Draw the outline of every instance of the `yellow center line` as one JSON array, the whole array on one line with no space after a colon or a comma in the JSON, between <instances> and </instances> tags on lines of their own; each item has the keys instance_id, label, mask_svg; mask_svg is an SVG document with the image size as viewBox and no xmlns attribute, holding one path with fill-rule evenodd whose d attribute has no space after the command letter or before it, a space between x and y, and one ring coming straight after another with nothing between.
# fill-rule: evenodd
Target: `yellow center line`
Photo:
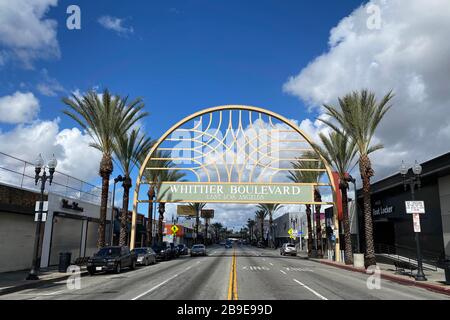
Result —
<instances>
[{"instance_id":1,"label":"yellow center line","mask_svg":"<svg viewBox=\"0 0 450 320\"><path fill-rule=\"evenodd\" d=\"M231 267L229 278L228 294L227 299L230 300L238 300L237 289L237 276L236 259L235 250L233 251Z\"/></svg>"}]
</instances>

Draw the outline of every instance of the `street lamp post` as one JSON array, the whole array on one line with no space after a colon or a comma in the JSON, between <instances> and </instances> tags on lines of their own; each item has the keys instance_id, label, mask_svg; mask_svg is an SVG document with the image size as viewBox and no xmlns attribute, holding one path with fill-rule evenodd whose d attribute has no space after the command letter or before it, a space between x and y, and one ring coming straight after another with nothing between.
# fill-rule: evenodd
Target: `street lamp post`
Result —
<instances>
[{"instance_id":1,"label":"street lamp post","mask_svg":"<svg viewBox=\"0 0 450 320\"><path fill-rule=\"evenodd\" d=\"M114 228L115 210L114 211L115 194L116 184L119 182L123 182L124 180L124 178L120 175L119 175L114 179L113 190L112 201L111 220L111 224L110 241L110 245L113 246L114 244L113 240L114 236Z\"/></svg>"},{"instance_id":2,"label":"street lamp post","mask_svg":"<svg viewBox=\"0 0 450 320\"><path fill-rule=\"evenodd\" d=\"M47 167L49 171L49 175L47 175L44 164L44 160L41 154L39 154L35 161L35 185L37 185L40 179L41 182L40 195L39 210L37 220L34 245L33 254L32 264L30 272L25 280L40 280L38 275L40 259L39 255L40 239L41 227L43 211L45 183L48 179L50 186L52 183L53 177L57 163L57 159L53 156L48 162ZM43 168L43 174L41 175L39 174Z\"/></svg>"},{"instance_id":3,"label":"street lamp post","mask_svg":"<svg viewBox=\"0 0 450 320\"><path fill-rule=\"evenodd\" d=\"M405 190L406 191L409 184L411 195L411 200L415 202L415 187L417 186L418 190L420 190L421 186L420 176L422 172L422 168L420 164L416 161L412 169L413 173L413 176L407 177L409 170L403 161L400 168L400 172L402 176ZM418 269L415 278L418 281L428 281L423 271L422 257L420 245L419 232L415 232L415 238L417 253L417 257Z\"/></svg>"},{"instance_id":4,"label":"street lamp post","mask_svg":"<svg viewBox=\"0 0 450 320\"><path fill-rule=\"evenodd\" d=\"M360 251L360 239L359 224L358 207L356 181L356 179L354 178L349 174L347 178L347 181L352 183L354 188L354 200L355 204L354 219L355 219L354 223L356 224L358 232L357 235L356 240L357 238L357 243L356 245L358 254Z\"/></svg>"},{"instance_id":5,"label":"street lamp post","mask_svg":"<svg viewBox=\"0 0 450 320\"><path fill-rule=\"evenodd\" d=\"M178 225L178 216L175 218L173 214L172 216L172 226ZM173 233L173 242L175 246L176 243L176 233Z\"/></svg>"},{"instance_id":6,"label":"street lamp post","mask_svg":"<svg viewBox=\"0 0 450 320\"><path fill-rule=\"evenodd\" d=\"M297 221L297 217L293 218L291 216L291 225L293 226L293 230L296 230ZM291 238L289 239L291 239L293 243L295 243L295 239Z\"/></svg>"}]
</instances>

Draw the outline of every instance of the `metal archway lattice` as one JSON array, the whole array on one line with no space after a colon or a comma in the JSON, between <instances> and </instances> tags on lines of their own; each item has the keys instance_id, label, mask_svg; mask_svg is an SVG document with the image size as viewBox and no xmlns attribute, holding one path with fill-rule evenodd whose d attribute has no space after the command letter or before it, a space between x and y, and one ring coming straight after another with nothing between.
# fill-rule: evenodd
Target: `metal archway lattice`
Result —
<instances>
[{"instance_id":1,"label":"metal archway lattice","mask_svg":"<svg viewBox=\"0 0 450 320\"><path fill-rule=\"evenodd\" d=\"M131 245L134 244L136 212L139 203L150 202L144 197L140 197L143 186L153 183L145 178L150 171L175 171L184 173L186 181L181 182L163 181L160 186L158 202L206 202L311 204L334 205L336 187L333 180L330 166L314 148L311 139L293 123L282 116L267 110L251 106L227 105L202 110L183 119L163 134L150 151L140 169L134 193ZM298 171L310 171L323 176L319 181L296 183L288 180L288 173ZM243 197L213 198L210 191L218 188L227 189L223 194L229 195L230 190L256 191L260 195L247 198ZM332 196L333 201L314 202L314 188L322 188ZM294 167L293 162L302 162L317 163L318 166ZM193 191L204 190L198 197L185 197ZM168 168L161 164L169 160L173 166ZM281 197L282 191L293 192L287 197ZM186 190L182 195L177 190ZM264 192L269 195L262 196Z\"/></svg>"}]
</instances>

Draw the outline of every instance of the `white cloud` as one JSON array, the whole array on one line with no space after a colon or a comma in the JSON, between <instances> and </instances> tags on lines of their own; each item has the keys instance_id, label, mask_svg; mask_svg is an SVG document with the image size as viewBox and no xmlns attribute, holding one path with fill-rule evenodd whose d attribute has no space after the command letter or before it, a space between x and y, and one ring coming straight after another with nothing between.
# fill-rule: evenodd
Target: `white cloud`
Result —
<instances>
[{"instance_id":1,"label":"white cloud","mask_svg":"<svg viewBox=\"0 0 450 320\"><path fill-rule=\"evenodd\" d=\"M0 122L6 123L13 124L23 123L32 121L36 116L39 111L39 102L34 95L30 92L24 93L18 91L13 94L5 96L0 98Z\"/></svg>"},{"instance_id":2,"label":"white cloud","mask_svg":"<svg viewBox=\"0 0 450 320\"><path fill-rule=\"evenodd\" d=\"M306 102L310 109L321 113L319 106L325 103L336 103L336 98L354 90L368 88L375 91L379 98L393 88L395 95L392 108L381 123L375 139L385 144L385 149L375 152L372 157L376 172L375 180L395 172L402 159L410 163L415 159L422 161L449 151L447 142L450 137L450 85L448 79L450 72L450 13L448 0L410 0L406 6L404 1L396 0L388 1L374 0L369 3L377 5L381 8L381 28L371 30L367 28L366 22L370 15L366 11L366 7L359 7L330 31L329 50L317 58L284 84L284 90ZM318 129L318 123L304 122L303 126L309 126L308 130L313 131Z\"/></svg>"},{"instance_id":3,"label":"white cloud","mask_svg":"<svg viewBox=\"0 0 450 320\"><path fill-rule=\"evenodd\" d=\"M34 60L44 58L59 58L60 54L59 45L57 39L57 21L44 18L50 8L57 5L58 0L0 0L0 44L4 49L0 56L0 64L4 64L7 60L12 59L20 61L26 68L32 68Z\"/></svg>"},{"instance_id":4,"label":"white cloud","mask_svg":"<svg viewBox=\"0 0 450 320\"><path fill-rule=\"evenodd\" d=\"M56 96L60 93L64 93L66 91L62 85L55 79L49 76L48 71L44 68L41 72L42 81L37 85L37 90L42 94L46 96L52 97Z\"/></svg>"},{"instance_id":5,"label":"white cloud","mask_svg":"<svg viewBox=\"0 0 450 320\"><path fill-rule=\"evenodd\" d=\"M22 124L17 126L10 131L4 132L0 132L0 144L2 147L2 152L30 162L33 162L37 155L41 153L45 159L49 159L53 153L58 161L57 170L85 181L91 181L98 176L98 168L101 157L101 153L97 150L89 146L91 138L76 128L59 130L59 118L52 121L43 121L39 120L27 125Z\"/></svg>"},{"instance_id":6,"label":"white cloud","mask_svg":"<svg viewBox=\"0 0 450 320\"><path fill-rule=\"evenodd\" d=\"M106 29L114 31L119 35L121 36L125 36L134 33L134 30L132 26L126 27L124 24L124 19L119 18L106 15L101 17L98 20L99 24L103 26Z\"/></svg>"}]
</instances>

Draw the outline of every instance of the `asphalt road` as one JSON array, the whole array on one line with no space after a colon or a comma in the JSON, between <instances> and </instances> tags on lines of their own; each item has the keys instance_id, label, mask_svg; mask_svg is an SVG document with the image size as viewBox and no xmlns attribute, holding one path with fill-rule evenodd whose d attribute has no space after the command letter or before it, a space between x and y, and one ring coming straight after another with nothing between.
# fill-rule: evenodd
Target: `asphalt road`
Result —
<instances>
[{"instance_id":1,"label":"asphalt road","mask_svg":"<svg viewBox=\"0 0 450 320\"><path fill-rule=\"evenodd\" d=\"M423 289L401 285L387 280L381 280L379 289L368 289L366 282L369 276L336 268L296 257L281 257L278 251L245 246L228 249L218 246L208 247L208 256L192 258L188 256L131 271L124 271L120 274L100 274L81 278L81 288L76 290L68 289L65 281L1 296L0 299L12 299L16 300L27 299L37 300L42 299L123 299L132 300L145 299L216 300L237 299L241 300L258 299L330 300L351 299L401 299L405 300L424 299L450 299L450 297Z\"/></svg>"}]
</instances>

